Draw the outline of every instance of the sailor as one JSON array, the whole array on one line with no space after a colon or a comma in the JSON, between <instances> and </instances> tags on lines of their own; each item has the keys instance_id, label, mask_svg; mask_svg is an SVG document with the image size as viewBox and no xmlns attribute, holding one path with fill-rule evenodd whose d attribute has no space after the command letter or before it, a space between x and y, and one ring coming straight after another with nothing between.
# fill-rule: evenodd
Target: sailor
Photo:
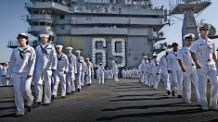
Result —
<instances>
[{"instance_id":1,"label":"sailor","mask_svg":"<svg viewBox=\"0 0 218 122\"><path fill-rule=\"evenodd\" d=\"M152 78L151 68L151 64L150 66L152 58L151 57L147 57L147 70L144 71L147 71L147 83L149 87L153 87L153 81L152 83L153 78L152 80L153 76Z\"/></svg>"},{"instance_id":2,"label":"sailor","mask_svg":"<svg viewBox=\"0 0 218 122\"><path fill-rule=\"evenodd\" d=\"M158 89L158 87L160 80L160 74L159 61L157 61L157 54L153 54L153 59L150 64L150 67L152 75L153 88L156 90Z\"/></svg>"},{"instance_id":3,"label":"sailor","mask_svg":"<svg viewBox=\"0 0 218 122\"><path fill-rule=\"evenodd\" d=\"M68 72L69 65L69 61L67 55L66 55L62 52L63 46L61 45L56 45L57 59L58 59L57 66L57 70L55 72L55 83L53 87L52 95L52 99L57 97L58 90L59 84L60 82L61 86L61 97L63 100L66 96L66 75Z\"/></svg>"},{"instance_id":4,"label":"sailor","mask_svg":"<svg viewBox=\"0 0 218 122\"><path fill-rule=\"evenodd\" d=\"M143 84L148 85L148 80L149 70L148 57L146 56L143 57L143 62L141 63L142 65L142 76L140 76L144 79L142 79L142 83L145 83Z\"/></svg>"},{"instance_id":5,"label":"sailor","mask_svg":"<svg viewBox=\"0 0 218 122\"><path fill-rule=\"evenodd\" d=\"M126 78L125 75L125 70L123 69L121 73L122 73L122 78Z\"/></svg>"},{"instance_id":6,"label":"sailor","mask_svg":"<svg viewBox=\"0 0 218 122\"><path fill-rule=\"evenodd\" d=\"M109 70L109 74L110 80L113 80L114 76L114 74L113 70Z\"/></svg>"},{"instance_id":7,"label":"sailor","mask_svg":"<svg viewBox=\"0 0 218 122\"><path fill-rule=\"evenodd\" d=\"M23 116L25 113L25 107L26 107L28 112L31 111L31 107L33 103L33 98L31 89L32 77L33 75L36 56L36 55L34 50L35 49L28 45L28 37L25 33L21 33L19 34L18 34L17 38L19 45L19 47L15 48L12 53L10 60L10 63L7 75L7 79L11 79L13 82L14 94L15 98L16 110L16 116ZM27 105L24 104L25 99L27 101Z\"/></svg>"},{"instance_id":8,"label":"sailor","mask_svg":"<svg viewBox=\"0 0 218 122\"><path fill-rule=\"evenodd\" d=\"M159 63L159 67L161 70L162 76L163 76L162 80L164 81L164 86L168 95L172 94L171 93L171 86L169 78L168 70L167 66L168 67L167 59L168 51L166 51L166 54L161 57Z\"/></svg>"},{"instance_id":9,"label":"sailor","mask_svg":"<svg viewBox=\"0 0 218 122\"><path fill-rule=\"evenodd\" d=\"M119 72L118 67L115 61L112 61L112 67L113 75L113 79L117 82L119 81L118 74L118 70Z\"/></svg>"},{"instance_id":10,"label":"sailor","mask_svg":"<svg viewBox=\"0 0 218 122\"><path fill-rule=\"evenodd\" d=\"M92 83L92 74L94 74L94 68L92 63L89 58L86 58L87 70L86 75L87 73L86 77L87 76L86 78L88 86L90 86Z\"/></svg>"},{"instance_id":11,"label":"sailor","mask_svg":"<svg viewBox=\"0 0 218 122\"><path fill-rule=\"evenodd\" d=\"M215 46L214 42L210 39L208 37L210 26L209 24L203 24L203 25L199 27L200 35L199 39L194 42L190 49L192 57L195 63L197 69L198 77L199 92L200 96L201 104L203 110L208 110L207 91L207 81L209 78L211 86L210 104L211 109L216 110L218 110L217 106L218 92L218 84L216 76L217 71L216 68L215 64L216 60L215 50Z\"/></svg>"},{"instance_id":12,"label":"sailor","mask_svg":"<svg viewBox=\"0 0 218 122\"><path fill-rule=\"evenodd\" d=\"M142 60L138 67L139 75L139 83L142 83L144 80L144 76L143 67L144 59L142 59ZM123 74L123 73L122 72L122 74Z\"/></svg>"},{"instance_id":13,"label":"sailor","mask_svg":"<svg viewBox=\"0 0 218 122\"><path fill-rule=\"evenodd\" d=\"M88 72L88 67L85 61L85 58L82 63L83 67L82 65L82 74L81 79L82 89L86 83L86 76Z\"/></svg>"},{"instance_id":14,"label":"sailor","mask_svg":"<svg viewBox=\"0 0 218 122\"><path fill-rule=\"evenodd\" d=\"M176 93L178 96L178 98L182 98L183 85L182 84L182 73L181 68L178 62L177 57L178 49L178 45L177 43L173 43L172 46L173 50L169 52L168 57L167 55L168 69L168 73L170 73L171 77L171 84L172 90L172 94L174 97Z\"/></svg>"},{"instance_id":15,"label":"sailor","mask_svg":"<svg viewBox=\"0 0 218 122\"><path fill-rule=\"evenodd\" d=\"M128 68L126 71L126 75L127 79L131 79L131 77L130 70Z\"/></svg>"},{"instance_id":16,"label":"sailor","mask_svg":"<svg viewBox=\"0 0 218 122\"><path fill-rule=\"evenodd\" d=\"M35 50L36 52L36 62L35 67L34 76L33 80L35 85L35 93L36 97L35 102L33 106L35 107L39 107L42 101L43 95L44 97L44 105L49 105L51 101L51 94L52 96L51 85L52 73L56 70L57 66L57 55L55 49L53 45L49 43L51 38L50 35L46 34L40 34L39 37L39 39L41 43L37 46Z\"/></svg>"},{"instance_id":17,"label":"sailor","mask_svg":"<svg viewBox=\"0 0 218 122\"><path fill-rule=\"evenodd\" d=\"M67 50L67 55L69 62L69 67L68 72L66 76L67 86L67 94L71 94L76 90L75 87L75 83L76 77L75 79L75 74L77 74L77 66L76 62L77 62L76 56L72 53L73 48L72 47L68 47L66 48Z\"/></svg>"},{"instance_id":18,"label":"sailor","mask_svg":"<svg viewBox=\"0 0 218 122\"><path fill-rule=\"evenodd\" d=\"M77 50L76 53L77 63L76 61L77 67L77 72L76 76L77 86L77 91L80 92L82 88L82 80L81 82L82 78L82 74L83 66L84 59L81 55L81 51L79 50Z\"/></svg>"},{"instance_id":19,"label":"sailor","mask_svg":"<svg viewBox=\"0 0 218 122\"><path fill-rule=\"evenodd\" d=\"M124 69L124 78L127 79L127 71L128 70Z\"/></svg>"},{"instance_id":20,"label":"sailor","mask_svg":"<svg viewBox=\"0 0 218 122\"><path fill-rule=\"evenodd\" d=\"M103 63L100 63L98 67L98 83L100 84L104 84L104 79L105 71Z\"/></svg>"},{"instance_id":21,"label":"sailor","mask_svg":"<svg viewBox=\"0 0 218 122\"><path fill-rule=\"evenodd\" d=\"M195 89L196 99L198 104L199 103L200 105L200 100L198 86L198 79L196 67L192 59L190 51L190 48L192 44L192 41L195 36L195 35L191 33L187 33L189 34L184 35L183 39L185 40L185 47L179 50L177 57L178 60L181 68L183 72L183 79L184 83L183 94L184 97L182 98L184 99L186 103L191 104L191 84L192 82Z\"/></svg>"}]
</instances>

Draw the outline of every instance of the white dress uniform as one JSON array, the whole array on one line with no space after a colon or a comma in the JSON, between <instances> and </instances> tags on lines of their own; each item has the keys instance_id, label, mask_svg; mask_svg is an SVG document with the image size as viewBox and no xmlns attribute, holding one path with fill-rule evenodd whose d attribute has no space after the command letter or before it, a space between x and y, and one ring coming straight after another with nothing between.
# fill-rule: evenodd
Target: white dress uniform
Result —
<instances>
[{"instance_id":1,"label":"white dress uniform","mask_svg":"<svg viewBox=\"0 0 218 122\"><path fill-rule=\"evenodd\" d=\"M116 65L115 61L113 61L112 64L113 78L114 80L118 82L119 81L118 74L118 70L119 72L117 64Z\"/></svg>"},{"instance_id":2,"label":"white dress uniform","mask_svg":"<svg viewBox=\"0 0 218 122\"><path fill-rule=\"evenodd\" d=\"M108 79L113 80L113 76L114 78L113 74L113 70L109 70L109 76L110 78Z\"/></svg>"},{"instance_id":3,"label":"white dress uniform","mask_svg":"<svg viewBox=\"0 0 218 122\"><path fill-rule=\"evenodd\" d=\"M153 88L156 90L158 89L158 87L160 80L160 73L159 64L159 60L158 62L155 58L155 60L152 60L150 64L151 73L152 79Z\"/></svg>"},{"instance_id":4,"label":"white dress uniform","mask_svg":"<svg viewBox=\"0 0 218 122\"><path fill-rule=\"evenodd\" d=\"M82 74L81 78L82 88L86 83L85 84L86 80L85 78L88 70L88 67L85 61L86 60L83 60L82 65L83 65L82 68Z\"/></svg>"},{"instance_id":5,"label":"white dress uniform","mask_svg":"<svg viewBox=\"0 0 218 122\"><path fill-rule=\"evenodd\" d=\"M183 93L184 99L187 103L191 103L191 83L192 83L195 89L196 99L199 104L200 102L200 100L198 86L198 79L196 67L193 60L191 56L190 49L190 47L184 47L178 52L177 59L178 59L182 61L185 69L185 72L183 72L183 78L184 84L183 84L184 86L183 91L184 89Z\"/></svg>"},{"instance_id":6,"label":"white dress uniform","mask_svg":"<svg viewBox=\"0 0 218 122\"><path fill-rule=\"evenodd\" d=\"M67 81L67 93L71 93L71 92L75 91L75 83L74 83L76 79L75 74L77 74L77 60L75 55L71 54L72 55L66 55L68 56L69 64L69 70L66 77Z\"/></svg>"},{"instance_id":7,"label":"white dress uniform","mask_svg":"<svg viewBox=\"0 0 218 122\"><path fill-rule=\"evenodd\" d=\"M207 81L209 78L211 85L211 92L210 101L210 105L213 109L217 109L218 88L218 84L216 76L216 68L215 63L212 57L212 53L216 52L215 51L215 46L214 42L210 39L204 40L201 36L199 39L194 42L190 50L192 53L196 54L196 55L198 62L201 66L201 68L199 69L197 69L198 77L199 92L201 101L201 105L203 110L207 110L208 108L207 93L206 95L207 85Z\"/></svg>"},{"instance_id":8,"label":"white dress uniform","mask_svg":"<svg viewBox=\"0 0 218 122\"><path fill-rule=\"evenodd\" d=\"M87 74L86 81L87 79L87 84L91 84L92 82L92 75L94 72L94 68L92 62L88 61L87 64Z\"/></svg>"},{"instance_id":9,"label":"white dress uniform","mask_svg":"<svg viewBox=\"0 0 218 122\"><path fill-rule=\"evenodd\" d=\"M161 57L159 63L159 68L160 66L162 77L163 75L164 86L166 90L167 91L171 91L171 86L169 78L168 68L167 59L167 55L165 55Z\"/></svg>"},{"instance_id":10,"label":"white dress uniform","mask_svg":"<svg viewBox=\"0 0 218 122\"><path fill-rule=\"evenodd\" d=\"M128 70L126 71L127 77L127 79L131 79L131 77L130 70Z\"/></svg>"},{"instance_id":11,"label":"white dress uniform","mask_svg":"<svg viewBox=\"0 0 218 122\"><path fill-rule=\"evenodd\" d=\"M124 78L127 79L127 70L124 70Z\"/></svg>"},{"instance_id":12,"label":"white dress uniform","mask_svg":"<svg viewBox=\"0 0 218 122\"><path fill-rule=\"evenodd\" d=\"M104 78L105 74L105 70L103 65L99 66L98 67L98 83L103 84L104 84L104 80L105 76Z\"/></svg>"},{"instance_id":13,"label":"white dress uniform","mask_svg":"<svg viewBox=\"0 0 218 122\"><path fill-rule=\"evenodd\" d=\"M152 81L153 81L153 79L151 69L151 62L150 60L147 64L147 68L148 68L147 72L148 86L153 86L154 85Z\"/></svg>"},{"instance_id":14,"label":"white dress uniform","mask_svg":"<svg viewBox=\"0 0 218 122\"><path fill-rule=\"evenodd\" d=\"M15 102L17 111L16 114L19 115L24 115L25 110L24 107L24 97L27 101L27 106L32 106L33 102L33 98L31 88L32 78L27 78L28 75L32 76L33 75L36 56L36 55L33 47L28 46L24 48L19 47L14 49L11 56L10 61L7 77L11 77L10 78L13 82L14 94L15 98Z\"/></svg>"},{"instance_id":15,"label":"white dress uniform","mask_svg":"<svg viewBox=\"0 0 218 122\"><path fill-rule=\"evenodd\" d=\"M77 89L80 90L82 89L82 83L81 79L82 81L82 76L83 64L82 63L84 62L84 58L81 56L79 57L77 57L77 64L76 62L77 66L77 72L76 77L77 85Z\"/></svg>"},{"instance_id":16,"label":"white dress uniform","mask_svg":"<svg viewBox=\"0 0 218 122\"><path fill-rule=\"evenodd\" d=\"M143 61L142 65L142 69L143 77L144 78L142 82L146 85L150 84L149 83L149 65L148 61Z\"/></svg>"},{"instance_id":17,"label":"white dress uniform","mask_svg":"<svg viewBox=\"0 0 218 122\"><path fill-rule=\"evenodd\" d=\"M55 85L54 83L52 95L54 95L54 97L57 97L58 90L59 84L60 82L61 86L61 96L64 97L66 96L66 74L68 71L69 65L69 61L67 55L64 54L64 53L60 53L62 54L57 55L58 61L57 66L57 70L55 72Z\"/></svg>"},{"instance_id":18,"label":"white dress uniform","mask_svg":"<svg viewBox=\"0 0 218 122\"><path fill-rule=\"evenodd\" d=\"M38 103L42 102L43 92L44 94L44 103L46 104L50 104L51 100L52 91L51 90L51 84L52 74L52 70L56 70L57 68L57 56L56 51L53 45L50 44L44 45L41 44L37 46L35 50L36 52L36 61L35 70L34 81L35 85L36 101ZM43 83L44 85L44 91L43 88Z\"/></svg>"},{"instance_id":19,"label":"white dress uniform","mask_svg":"<svg viewBox=\"0 0 218 122\"><path fill-rule=\"evenodd\" d=\"M125 75L125 70L123 68L122 73L122 78L126 78Z\"/></svg>"},{"instance_id":20,"label":"white dress uniform","mask_svg":"<svg viewBox=\"0 0 218 122\"><path fill-rule=\"evenodd\" d=\"M144 60L142 60L138 67L139 75L139 81L140 83L144 83L144 77L143 66Z\"/></svg>"},{"instance_id":21,"label":"white dress uniform","mask_svg":"<svg viewBox=\"0 0 218 122\"><path fill-rule=\"evenodd\" d=\"M183 93L182 77L182 73L181 68L178 62L177 57L177 52L172 51L171 50L167 56L168 68L168 70L172 72L170 73L171 77L171 85L172 91L177 92L178 95L182 95Z\"/></svg>"}]
</instances>

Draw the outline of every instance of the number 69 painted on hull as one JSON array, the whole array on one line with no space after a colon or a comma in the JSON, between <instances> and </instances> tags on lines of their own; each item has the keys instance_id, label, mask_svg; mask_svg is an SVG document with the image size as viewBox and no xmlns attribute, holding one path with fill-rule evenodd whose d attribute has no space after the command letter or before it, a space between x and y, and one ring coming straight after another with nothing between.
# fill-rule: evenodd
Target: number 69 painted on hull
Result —
<instances>
[{"instance_id":1,"label":"number 69 painted on hull","mask_svg":"<svg viewBox=\"0 0 218 122\"><path fill-rule=\"evenodd\" d=\"M98 63L100 57L101 62L102 63L105 65L107 64L107 57L106 48L110 48L108 47L107 46L106 39L104 38L93 38L92 43L92 59L95 67L99 63L100 63L99 61ZM117 57L121 58L121 62L116 64L119 67L125 67L126 63L125 56L125 40L122 38L113 38L111 41L111 54L113 57L113 58ZM120 51L121 52L116 51L116 47L119 42L121 44ZM102 45L100 46L101 48L98 47L98 44Z\"/></svg>"}]
</instances>

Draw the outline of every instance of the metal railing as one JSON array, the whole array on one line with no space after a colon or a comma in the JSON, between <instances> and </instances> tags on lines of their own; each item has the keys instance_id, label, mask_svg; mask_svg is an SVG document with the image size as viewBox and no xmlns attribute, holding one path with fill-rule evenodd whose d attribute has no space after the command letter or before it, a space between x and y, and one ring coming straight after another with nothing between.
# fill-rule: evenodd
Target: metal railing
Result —
<instances>
[{"instance_id":1,"label":"metal railing","mask_svg":"<svg viewBox=\"0 0 218 122\"><path fill-rule=\"evenodd\" d=\"M19 45L18 41L8 41L8 43L7 47L10 48L17 48ZM30 46L35 47L40 43L36 40L32 40L34 41L30 41L29 44Z\"/></svg>"},{"instance_id":2,"label":"metal railing","mask_svg":"<svg viewBox=\"0 0 218 122\"><path fill-rule=\"evenodd\" d=\"M32 15L27 15L27 20L42 20L53 21L53 19L52 15L42 14L30 14Z\"/></svg>"},{"instance_id":3,"label":"metal railing","mask_svg":"<svg viewBox=\"0 0 218 122\"><path fill-rule=\"evenodd\" d=\"M52 8L63 11L67 12L71 12L70 11L69 7L57 2L51 2L47 1L49 2L41 2L29 3L25 3L25 7L28 8Z\"/></svg>"}]
</instances>

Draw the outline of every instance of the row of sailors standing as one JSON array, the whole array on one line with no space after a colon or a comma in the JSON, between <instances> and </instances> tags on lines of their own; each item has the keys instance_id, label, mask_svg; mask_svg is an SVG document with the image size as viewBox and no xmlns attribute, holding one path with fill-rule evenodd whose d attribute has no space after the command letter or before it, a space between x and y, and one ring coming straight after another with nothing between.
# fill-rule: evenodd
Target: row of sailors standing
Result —
<instances>
[{"instance_id":1,"label":"row of sailors standing","mask_svg":"<svg viewBox=\"0 0 218 122\"><path fill-rule=\"evenodd\" d=\"M78 93L85 84L91 85L92 81L92 76L94 72L93 65L87 57L86 61L81 55L81 51L76 51L76 56L72 53L73 47L67 47L67 55L62 52L63 46L58 44L56 47L49 43L50 36L46 34L40 34L40 40L41 44L36 47L35 49L28 45L28 36L24 33L20 33L22 34L18 34L17 39L20 47L14 49L11 56L7 74L7 80L11 81L13 85L15 99L16 109L16 116L23 116L27 112L31 111L31 107L39 107L43 101L44 105L49 105L53 99L57 97L59 83L61 86L61 97L64 98L67 94L71 94L77 89ZM31 86L34 83L34 98L32 93ZM74 83L76 79L76 88ZM26 99L26 103L24 102Z\"/></svg>"},{"instance_id":2,"label":"row of sailors standing","mask_svg":"<svg viewBox=\"0 0 218 122\"><path fill-rule=\"evenodd\" d=\"M115 61L112 61L112 69L109 69L105 70L103 63L100 63L96 72L97 73L97 77L98 81L100 84L104 84L104 80L106 79L108 80L112 80L112 79L117 82L119 81L119 77L118 72L119 74L119 69Z\"/></svg>"},{"instance_id":3,"label":"row of sailors standing","mask_svg":"<svg viewBox=\"0 0 218 122\"><path fill-rule=\"evenodd\" d=\"M155 89L159 88L158 87L158 86L160 79L159 70L160 72L159 61L158 62L156 58L158 57L157 56L155 53L152 58L145 56L144 55L144 59L143 59L141 64L139 65L138 69L140 73L140 78L139 82L143 82L146 85L153 87Z\"/></svg>"},{"instance_id":4,"label":"row of sailors standing","mask_svg":"<svg viewBox=\"0 0 218 122\"><path fill-rule=\"evenodd\" d=\"M134 68L132 69L122 70L121 75L122 73L122 78L127 79L136 79L140 78L140 70L139 72L140 67L139 69Z\"/></svg>"},{"instance_id":5,"label":"row of sailors standing","mask_svg":"<svg viewBox=\"0 0 218 122\"><path fill-rule=\"evenodd\" d=\"M209 28L210 27L207 23L199 27L200 37L199 39L192 43L193 39L195 35L191 33L184 35L185 45L182 49L178 50L178 44L173 42L171 51L166 51L166 54L160 58L159 64L154 55L153 60L147 59L146 55L143 60L139 67L140 71L141 69L141 74L140 81L149 86L152 85L154 89L158 89L158 84L160 80L160 73L161 73L164 84L166 91L169 96L172 92L173 97L177 95L178 98L183 98L186 103L191 104L191 84L193 84L197 102L197 104L201 105L203 111L209 109L208 105L207 94L207 82L209 79L211 86L210 103L209 105L211 110L218 110L217 104L218 94L218 83L216 75L217 75L216 63L217 61L215 53L215 45L213 41L208 38Z\"/></svg>"}]
</instances>

